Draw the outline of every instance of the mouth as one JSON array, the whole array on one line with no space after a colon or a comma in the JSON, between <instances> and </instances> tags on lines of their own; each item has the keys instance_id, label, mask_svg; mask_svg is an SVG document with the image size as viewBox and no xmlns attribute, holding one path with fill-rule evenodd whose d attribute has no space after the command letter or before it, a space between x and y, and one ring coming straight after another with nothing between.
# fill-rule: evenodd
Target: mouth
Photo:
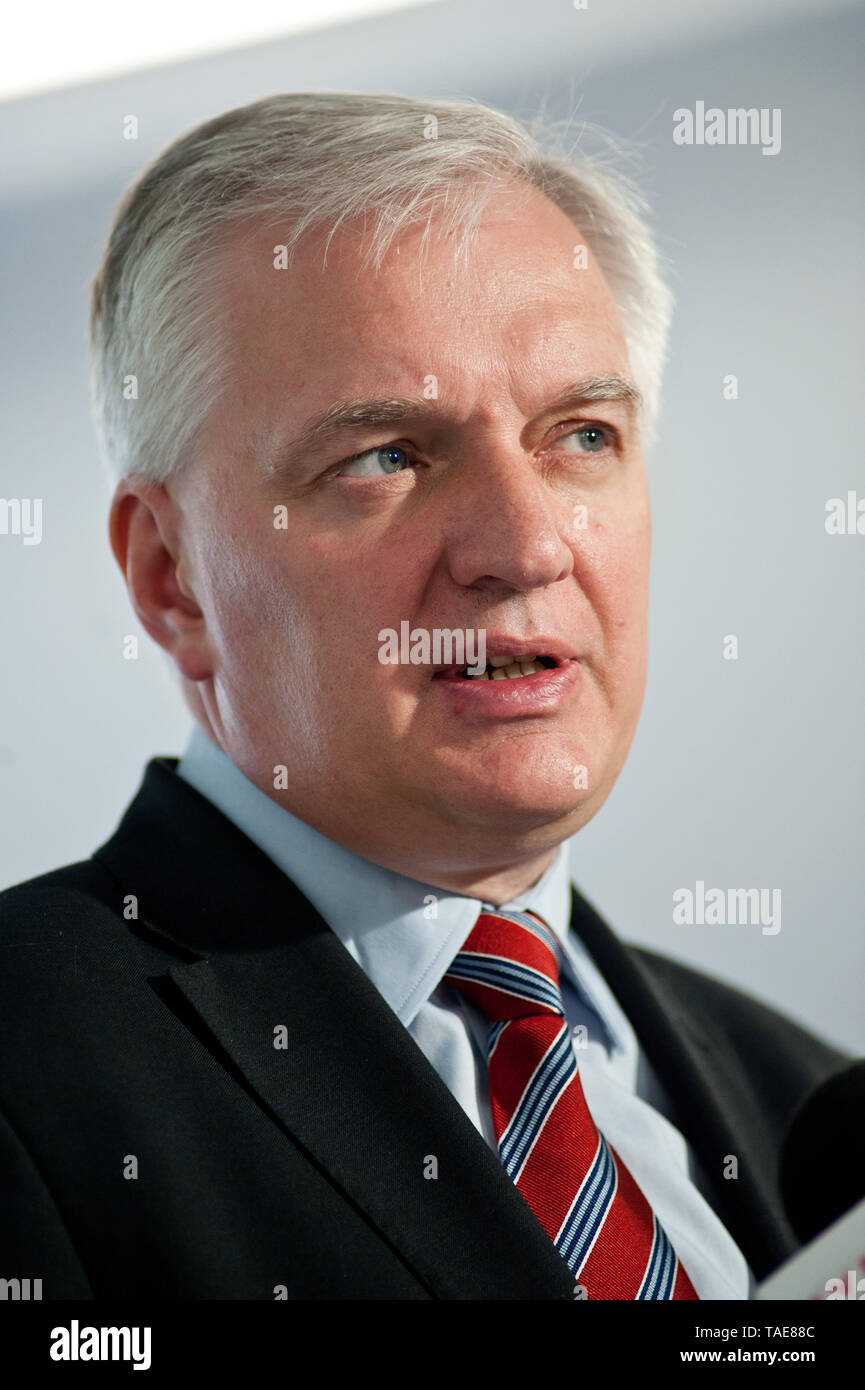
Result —
<instances>
[{"instance_id":1,"label":"mouth","mask_svg":"<svg viewBox=\"0 0 865 1390\"><path fill-rule=\"evenodd\" d=\"M439 692L451 714L462 719L486 723L490 720L553 717L579 698L584 680L581 657L564 644L550 636L522 641L504 636L487 640L485 670L475 676L467 665L441 668L435 671L429 688Z\"/></svg>"}]
</instances>

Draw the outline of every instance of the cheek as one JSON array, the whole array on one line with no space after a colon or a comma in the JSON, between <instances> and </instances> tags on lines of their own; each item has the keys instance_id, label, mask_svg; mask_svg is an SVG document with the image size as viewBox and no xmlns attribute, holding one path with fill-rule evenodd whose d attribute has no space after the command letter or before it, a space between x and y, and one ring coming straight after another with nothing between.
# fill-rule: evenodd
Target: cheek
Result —
<instances>
[{"instance_id":1,"label":"cheek","mask_svg":"<svg viewBox=\"0 0 865 1390\"><path fill-rule=\"evenodd\" d=\"M650 532L647 520L641 518L639 524L625 528L619 523L598 523L595 529L590 566L584 585L603 632L606 661L613 674L631 684L641 685L645 672L645 653L647 633Z\"/></svg>"},{"instance_id":2,"label":"cheek","mask_svg":"<svg viewBox=\"0 0 865 1390\"><path fill-rule=\"evenodd\" d=\"M244 675L267 680L286 666L287 651L296 652L299 661L308 659L311 645L307 634L309 602L303 587L306 577L303 553L295 537L256 518L239 516L234 525L211 528L201 551L201 566L207 577L207 626L219 649L224 673L231 669L239 680ZM279 651L279 668L268 660Z\"/></svg>"},{"instance_id":3,"label":"cheek","mask_svg":"<svg viewBox=\"0 0 865 1390\"><path fill-rule=\"evenodd\" d=\"M365 661L370 653L379 650L378 632L383 628L398 629L400 621L413 618L421 601L432 562L424 551L424 538L395 531L386 538L378 537L375 544L346 545L344 537L329 533L312 536L304 541L303 568L297 579L304 587L306 603L310 612L315 613L322 631L327 633L329 649L344 647L347 659Z\"/></svg>"},{"instance_id":4,"label":"cheek","mask_svg":"<svg viewBox=\"0 0 865 1390\"><path fill-rule=\"evenodd\" d=\"M623 539L622 544L616 548L611 558L608 574L608 587L615 614L615 627L621 630L645 626L648 606L649 550L647 539L636 535Z\"/></svg>"}]
</instances>

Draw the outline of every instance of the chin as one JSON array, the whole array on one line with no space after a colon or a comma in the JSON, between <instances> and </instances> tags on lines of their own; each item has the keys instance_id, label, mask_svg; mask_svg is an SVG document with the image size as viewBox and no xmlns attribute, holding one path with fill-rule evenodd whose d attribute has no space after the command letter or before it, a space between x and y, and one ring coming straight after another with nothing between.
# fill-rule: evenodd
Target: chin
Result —
<instances>
[{"instance_id":1,"label":"chin","mask_svg":"<svg viewBox=\"0 0 865 1390\"><path fill-rule=\"evenodd\" d=\"M576 750L572 745L530 750L516 743L495 751L479 762L466 758L457 766L449 766L446 788L437 787L439 797L444 793L458 816L491 826L528 829L568 819L573 821L572 833L593 816L606 796L599 797L598 788L592 786L591 767L598 768L598 759L591 763L585 750ZM586 768L587 786L580 785L584 779L578 768Z\"/></svg>"}]
</instances>

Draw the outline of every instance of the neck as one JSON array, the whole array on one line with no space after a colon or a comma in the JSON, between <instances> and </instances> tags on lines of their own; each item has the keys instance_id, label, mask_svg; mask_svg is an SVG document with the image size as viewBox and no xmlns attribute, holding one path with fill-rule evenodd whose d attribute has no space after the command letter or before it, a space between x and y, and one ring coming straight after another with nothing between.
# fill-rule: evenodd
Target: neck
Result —
<instances>
[{"instance_id":1,"label":"neck","mask_svg":"<svg viewBox=\"0 0 865 1390\"><path fill-rule=\"evenodd\" d=\"M557 849L553 848L538 856L515 865L508 865L493 870L480 872L468 869L454 875L447 874L430 877L422 874L423 880L449 891L480 899L496 907L500 907L537 884L553 861Z\"/></svg>"}]
</instances>

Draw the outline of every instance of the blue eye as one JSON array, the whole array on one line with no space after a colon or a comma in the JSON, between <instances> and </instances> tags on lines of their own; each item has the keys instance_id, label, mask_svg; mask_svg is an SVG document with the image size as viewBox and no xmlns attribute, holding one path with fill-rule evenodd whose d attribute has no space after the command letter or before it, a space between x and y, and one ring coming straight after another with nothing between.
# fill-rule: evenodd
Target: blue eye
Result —
<instances>
[{"instance_id":1,"label":"blue eye","mask_svg":"<svg viewBox=\"0 0 865 1390\"><path fill-rule=\"evenodd\" d=\"M587 452L598 453L608 446L604 431L599 426L587 425L567 435L562 436L557 443L557 447L566 439L579 438L583 449Z\"/></svg>"},{"instance_id":2,"label":"blue eye","mask_svg":"<svg viewBox=\"0 0 865 1390\"><path fill-rule=\"evenodd\" d=\"M407 451L399 446L385 445L359 454L348 460L340 469L340 473L355 476L382 476L378 471L379 467L386 474L399 472L408 462Z\"/></svg>"}]
</instances>

